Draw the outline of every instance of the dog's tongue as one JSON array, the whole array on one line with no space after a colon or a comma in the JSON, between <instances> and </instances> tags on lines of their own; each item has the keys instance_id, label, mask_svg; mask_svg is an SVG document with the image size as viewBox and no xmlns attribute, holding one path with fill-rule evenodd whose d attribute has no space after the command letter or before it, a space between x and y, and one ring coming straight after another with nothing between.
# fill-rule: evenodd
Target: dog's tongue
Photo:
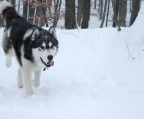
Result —
<instances>
[{"instance_id":1,"label":"dog's tongue","mask_svg":"<svg viewBox=\"0 0 144 119\"><path fill-rule=\"evenodd\" d=\"M50 61L52 62L48 62L47 65L54 66L54 61Z\"/></svg>"}]
</instances>

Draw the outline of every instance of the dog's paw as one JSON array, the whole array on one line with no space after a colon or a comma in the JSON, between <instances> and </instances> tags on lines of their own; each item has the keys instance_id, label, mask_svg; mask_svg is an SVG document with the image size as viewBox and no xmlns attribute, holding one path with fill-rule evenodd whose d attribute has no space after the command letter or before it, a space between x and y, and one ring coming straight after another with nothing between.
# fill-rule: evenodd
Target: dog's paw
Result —
<instances>
[{"instance_id":1,"label":"dog's paw","mask_svg":"<svg viewBox=\"0 0 144 119\"><path fill-rule=\"evenodd\" d=\"M23 86L18 86L18 88L23 88Z\"/></svg>"},{"instance_id":2,"label":"dog's paw","mask_svg":"<svg viewBox=\"0 0 144 119\"><path fill-rule=\"evenodd\" d=\"M17 85L19 89L20 88L23 88L23 83L18 81Z\"/></svg>"},{"instance_id":3,"label":"dog's paw","mask_svg":"<svg viewBox=\"0 0 144 119\"><path fill-rule=\"evenodd\" d=\"M6 61L6 67L9 68L12 64L12 63L11 59L7 58Z\"/></svg>"}]
</instances>

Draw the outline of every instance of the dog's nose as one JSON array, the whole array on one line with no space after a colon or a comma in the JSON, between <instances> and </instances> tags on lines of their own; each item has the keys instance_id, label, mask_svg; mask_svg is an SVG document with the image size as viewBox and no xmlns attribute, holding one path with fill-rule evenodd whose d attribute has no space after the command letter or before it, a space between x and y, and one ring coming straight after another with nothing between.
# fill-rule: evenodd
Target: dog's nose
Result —
<instances>
[{"instance_id":1,"label":"dog's nose","mask_svg":"<svg viewBox=\"0 0 144 119\"><path fill-rule=\"evenodd\" d=\"M50 55L47 57L50 62L53 58L53 57L54 56Z\"/></svg>"}]
</instances>

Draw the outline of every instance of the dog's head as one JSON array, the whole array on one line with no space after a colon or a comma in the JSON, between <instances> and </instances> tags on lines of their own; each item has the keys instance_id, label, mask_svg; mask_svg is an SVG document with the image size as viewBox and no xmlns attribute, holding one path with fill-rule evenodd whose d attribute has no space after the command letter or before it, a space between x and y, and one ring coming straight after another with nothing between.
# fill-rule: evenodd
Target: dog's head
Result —
<instances>
[{"instance_id":1,"label":"dog's head","mask_svg":"<svg viewBox=\"0 0 144 119\"><path fill-rule=\"evenodd\" d=\"M56 32L54 27L50 27L49 31L48 31L41 29L40 30L36 28L33 31L31 36L31 40L33 41L32 45L33 49L32 49L34 60L35 62L39 62L37 63L42 67L49 67L54 65L53 57L55 56L58 51L58 43L56 35Z\"/></svg>"}]
</instances>

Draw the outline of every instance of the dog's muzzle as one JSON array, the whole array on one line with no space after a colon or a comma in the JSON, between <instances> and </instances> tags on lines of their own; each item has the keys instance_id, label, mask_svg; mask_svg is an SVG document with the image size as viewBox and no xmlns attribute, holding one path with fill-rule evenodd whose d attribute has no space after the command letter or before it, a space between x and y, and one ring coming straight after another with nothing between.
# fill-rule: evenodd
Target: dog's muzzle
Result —
<instances>
[{"instance_id":1,"label":"dog's muzzle","mask_svg":"<svg viewBox=\"0 0 144 119\"><path fill-rule=\"evenodd\" d=\"M40 58L42 63L47 67L54 66L54 61L49 61L46 63L43 61L41 57Z\"/></svg>"}]
</instances>

